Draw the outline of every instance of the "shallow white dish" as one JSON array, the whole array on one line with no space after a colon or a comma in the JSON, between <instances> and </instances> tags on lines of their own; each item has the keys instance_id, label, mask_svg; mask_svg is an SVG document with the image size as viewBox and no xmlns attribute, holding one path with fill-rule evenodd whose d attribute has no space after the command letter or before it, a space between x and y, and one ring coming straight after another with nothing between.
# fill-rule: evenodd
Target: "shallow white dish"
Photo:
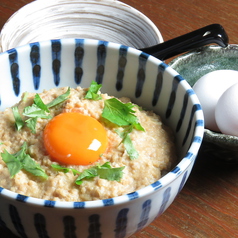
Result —
<instances>
[{"instance_id":1,"label":"shallow white dish","mask_svg":"<svg viewBox=\"0 0 238 238\"><path fill-rule=\"evenodd\" d=\"M117 0L41 0L37 0L26 5L13 14L3 27L0 36L0 51L4 51L18 46L38 41L54 39L71 38L84 38L109 41L122 44L136 48L143 48L163 42L163 39L159 30L149 18L134 8Z\"/></svg>"}]
</instances>

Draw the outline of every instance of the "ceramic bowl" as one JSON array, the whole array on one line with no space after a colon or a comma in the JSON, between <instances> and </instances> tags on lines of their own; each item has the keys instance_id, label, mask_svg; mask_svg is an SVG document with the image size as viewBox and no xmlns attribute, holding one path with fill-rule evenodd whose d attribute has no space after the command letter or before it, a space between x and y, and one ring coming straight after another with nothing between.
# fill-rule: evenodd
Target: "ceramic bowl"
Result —
<instances>
[{"instance_id":1,"label":"ceramic bowl","mask_svg":"<svg viewBox=\"0 0 238 238\"><path fill-rule=\"evenodd\" d=\"M122 44L136 48L143 48L163 42L163 39L158 29L150 19L136 9L117 0L60 0L37 0L26 5L17 11L4 25L0 35L0 40L1 52L15 47L33 42L45 40L68 38L84 38L108 41Z\"/></svg>"},{"instance_id":2,"label":"ceramic bowl","mask_svg":"<svg viewBox=\"0 0 238 238\"><path fill-rule=\"evenodd\" d=\"M170 205L183 187L190 174L203 138L204 126L203 113L197 97L189 85L178 73L161 61L136 49L118 44L94 40L72 39L61 39L29 44L0 54L0 86L1 110L12 105L18 101L22 93L26 91L33 92L40 92L44 89L66 86L74 87L79 86L88 87L93 79L102 84L102 92L118 97L127 96L134 102L148 110L152 110L160 115L165 123L174 131L179 161L175 167L160 179L152 184L132 193L108 199L82 202L67 202L51 201L29 197L9 191L3 188L0 189L0 223L6 226L16 234L22 237L49 237L53 238L95 237L107 238L118 237L127 237L142 229L163 213ZM52 64L56 60L60 62L57 68L52 68ZM35 69L39 69L36 74ZM81 52L80 56L77 52Z\"/></svg>"},{"instance_id":3,"label":"ceramic bowl","mask_svg":"<svg viewBox=\"0 0 238 238\"><path fill-rule=\"evenodd\" d=\"M200 48L180 56L172 60L169 64L172 68L179 72L181 76L185 78L192 87L196 81L204 75L210 72L217 70L227 69L234 70L238 70L238 45L229 45L225 48L218 46L211 45ZM223 162L231 164L238 163L238 137L234 136L226 135L220 133L214 132L208 129L205 129L203 142L202 146L202 150L206 153L223 163Z\"/></svg>"}]
</instances>

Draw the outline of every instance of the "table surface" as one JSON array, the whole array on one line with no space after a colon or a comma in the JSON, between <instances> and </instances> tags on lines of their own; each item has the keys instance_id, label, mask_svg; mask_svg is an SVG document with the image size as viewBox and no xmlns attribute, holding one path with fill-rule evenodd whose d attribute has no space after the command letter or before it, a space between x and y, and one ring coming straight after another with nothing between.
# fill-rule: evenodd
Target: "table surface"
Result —
<instances>
[{"instance_id":1,"label":"table surface","mask_svg":"<svg viewBox=\"0 0 238 238\"><path fill-rule=\"evenodd\" d=\"M218 163L216 158L210 158L209 155L200 152L191 175L188 180L183 189L169 208L165 212L165 213L143 230L130 237L133 238L166 238L170 237L183 238L191 237L200 238L232 238L238 237L238 166ZM207 25L214 23L219 23L224 27L229 36L230 43L238 43L238 26L237 24L238 0L184 0L180 1L170 0L124 0L125 3L130 5L142 12L151 19L160 30L165 41ZM32 0L0 0L0 29L11 15L20 8ZM2 228L0 228L1 237L8 238L17 238L7 231Z\"/></svg>"}]
</instances>

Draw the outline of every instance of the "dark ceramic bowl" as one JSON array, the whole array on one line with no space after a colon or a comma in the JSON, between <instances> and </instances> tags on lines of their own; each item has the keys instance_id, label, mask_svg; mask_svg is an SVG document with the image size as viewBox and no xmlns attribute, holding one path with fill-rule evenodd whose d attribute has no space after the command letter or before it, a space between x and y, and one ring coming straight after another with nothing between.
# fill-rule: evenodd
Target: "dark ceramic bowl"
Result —
<instances>
[{"instance_id":1,"label":"dark ceramic bowl","mask_svg":"<svg viewBox=\"0 0 238 238\"><path fill-rule=\"evenodd\" d=\"M173 59L169 64L172 68L176 70L182 77L186 79L191 86L193 86L197 80L207 73L217 70L227 69L234 70L238 70L238 45L229 45L225 48L218 46L211 45L209 46L202 47ZM205 129L204 137L203 142L201 149L210 156L214 157L214 159L227 163L238 163L238 137L223 134L211 131L212 130Z\"/></svg>"}]
</instances>

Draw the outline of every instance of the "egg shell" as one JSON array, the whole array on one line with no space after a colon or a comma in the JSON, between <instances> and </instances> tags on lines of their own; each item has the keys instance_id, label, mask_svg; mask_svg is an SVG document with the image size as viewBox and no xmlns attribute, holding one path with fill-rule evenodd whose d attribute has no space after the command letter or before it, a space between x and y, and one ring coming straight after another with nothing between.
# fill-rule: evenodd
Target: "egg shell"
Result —
<instances>
[{"instance_id":1,"label":"egg shell","mask_svg":"<svg viewBox=\"0 0 238 238\"><path fill-rule=\"evenodd\" d=\"M218 101L215 111L215 118L218 126L221 132L228 135L238 136L238 83L237 83L225 91Z\"/></svg>"},{"instance_id":2,"label":"egg shell","mask_svg":"<svg viewBox=\"0 0 238 238\"><path fill-rule=\"evenodd\" d=\"M215 117L215 110L218 100L227 89L238 82L238 71L232 70L217 70L207 74L202 77L194 84L193 88L195 92L197 95L202 107L204 114L205 123L205 127L211 130L216 131L220 131L218 126L217 125Z\"/></svg>"}]
</instances>

